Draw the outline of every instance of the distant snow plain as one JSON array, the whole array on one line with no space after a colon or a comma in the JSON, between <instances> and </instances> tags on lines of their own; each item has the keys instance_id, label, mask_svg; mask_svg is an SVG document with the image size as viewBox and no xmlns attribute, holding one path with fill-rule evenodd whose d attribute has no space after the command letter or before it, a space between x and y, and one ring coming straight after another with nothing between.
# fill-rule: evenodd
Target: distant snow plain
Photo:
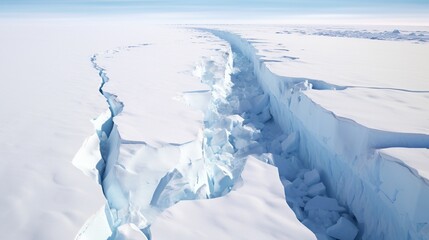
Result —
<instances>
[{"instance_id":1,"label":"distant snow plain","mask_svg":"<svg viewBox=\"0 0 429 240\"><path fill-rule=\"evenodd\" d=\"M277 26L265 25L149 26L132 22L13 20L0 21L0 74L2 82L0 132L1 175L3 238L8 239L112 239L351 239L427 239L429 235L429 149L429 49L427 28L376 27L294 26Z\"/></svg>"}]
</instances>

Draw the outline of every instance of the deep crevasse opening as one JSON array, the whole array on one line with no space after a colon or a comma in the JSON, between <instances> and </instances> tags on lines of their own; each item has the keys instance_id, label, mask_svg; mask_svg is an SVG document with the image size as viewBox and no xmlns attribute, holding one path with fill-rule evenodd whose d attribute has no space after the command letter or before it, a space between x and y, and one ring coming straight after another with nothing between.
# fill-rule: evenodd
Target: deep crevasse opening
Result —
<instances>
[{"instance_id":1,"label":"deep crevasse opening","mask_svg":"<svg viewBox=\"0 0 429 240\"><path fill-rule=\"evenodd\" d=\"M297 83L296 79L276 75L269 70L257 55L257 50L248 42L237 35L223 31L206 29L242 51L252 62L258 80L264 90L270 96L270 110L274 118L286 133L296 133L299 137L298 155L305 167L318 169L329 195L334 196L355 215L359 229L358 238L369 239L427 239L429 235L429 216L425 207L421 203L429 200L429 186L426 180L414 173L416 172L398 161L390 159L377 151L378 148L395 147L428 147L428 136L416 134L386 132L367 128L352 121L336 116L318 105L305 95L306 89L311 89L311 84L304 79ZM409 187L403 188L403 181L410 183ZM405 180L397 179L398 175L402 176Z\"/></svg>"},{"instance_id":2,"label":"deep crevasse opening","mask_svg":"<svg viewBox=\"0 0 429 240\"><path fill-rule=\"evenodd\" d=\"M295 132L285 134L275 119L272 118L270 111L270 96L261 87L257 79L252 62L237 47L233 46L235 72L232 76L232 90L227 102L229 107L233 109L230 114L236 114L243 119L244 126L253 129L253 136L247 136L240 140L240 134L231 136L232 140L240 145L244 142L246 146L238 151L234 158L246 157L251 155L260 160L278 167L281 181L285 188L287 202L294 211L298 219L314 232L319 239L334 237L340 239L354 239L358 232L354 217L348 213L347 209L339 204L337 200L327 195L325 184L323 183L317 170L305 168L304 163L299 156L299 134ZM307 86L299 83L294 86L297 91L301 91Z\"/></svg>"}]
</instances>

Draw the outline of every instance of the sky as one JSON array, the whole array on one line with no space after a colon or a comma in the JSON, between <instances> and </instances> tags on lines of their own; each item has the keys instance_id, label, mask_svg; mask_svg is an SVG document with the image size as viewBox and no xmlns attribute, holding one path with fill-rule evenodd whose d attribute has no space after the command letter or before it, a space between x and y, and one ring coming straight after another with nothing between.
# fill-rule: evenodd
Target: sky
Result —
<instances>
[{"instance_id":1,"label":"sky","mask_svg":"<svg viewBox=\"0 0 429 240\"><path fill-rule=\"evenodd\" d=\"M31 13L48 14L84 14L88 15L123 14L140 14L164 16L191 16L206 19L257 19L280 18L287 16L305 16L309 18L318 16L327 17L340 16L348 18L353 17L357 19L364 16L368 18L393 18L412 19L424 22L429 19L429 0L246 0L208 0L202 1L192 0L81 0L0 0L0 14L27 14Z\"/></svg>"}]
</instances>

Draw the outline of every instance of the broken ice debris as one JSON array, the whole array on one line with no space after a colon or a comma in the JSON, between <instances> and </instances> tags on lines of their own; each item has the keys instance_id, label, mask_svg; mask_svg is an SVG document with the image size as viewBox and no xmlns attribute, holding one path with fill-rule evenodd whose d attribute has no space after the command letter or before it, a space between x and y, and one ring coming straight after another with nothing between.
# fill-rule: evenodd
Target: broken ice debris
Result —
<instances>
[{"instance_id":1,"label":"broken ice debris","mask_svg":"<svg viewBox=\"0 0 429 240\"><path fill-rule=\"evenodd\" d=\"M330 227L326 231L328 235L337 239L344 240L354 240L358 232L357 228L351 221L344 217L341 217L337 222L336 224Z\"/></svg>"},{"instance_id":2,"label":"broken ice debris","mask_svg":"<svg viewBox=\"0 0 429 240\"><path fill-rule=\"evenodd\" d=\"M327 197L319 196L317 196L309 200L305 206L305 210L307 211L311 210L320 209L332 211L345 211L345 209L339 205L336 199Z\"/></svg>"}]
</instances>

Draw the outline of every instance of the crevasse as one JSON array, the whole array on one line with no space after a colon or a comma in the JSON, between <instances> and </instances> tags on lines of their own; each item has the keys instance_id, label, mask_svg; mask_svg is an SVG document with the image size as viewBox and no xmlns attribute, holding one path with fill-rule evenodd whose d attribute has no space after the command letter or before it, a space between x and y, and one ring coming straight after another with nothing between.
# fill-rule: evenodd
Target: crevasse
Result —
<instances>
[{"instance_id":1,"label":"crevasse","mask_svg":"<svg viewBox=\"0 0 429 240\"><path fill-rule=\"evenodd\" d=\"M315 233L318 238L325 238L330 236L354 238L358 231L355 226L353 216L348 213L347 209L338 204L337 199L327 196L325 185L320 178L319 172L315 169L305 168L298 156L298 149L299 135L295 133L285 134L270 113L269 95L264 92L256 78L252 62L236 47L232 46L232 59L233 70L229 81L222 87L214 85L212 105L206 113L205 143L204 148L208 160L218 164L223 163L222 169L227 169L230 177L225 179L217 178L217 182L237 187L233 184L239 179L241 170L249 155L268 164L275 165L279 170L279 175L287 196L287 201L298 217L307 227ZM216 94L218 88L224 94ZM265 181L263 178L258 181ZM344 228L348 228L345 232Z\"/></svg>"},{"instance_id":2,"label":"crevasse","mask_svg":"<svg viewBox=\"0 0 429 240\"><path fill-rule=\"evenodd\" d=\"M238 49L230 48L220 60L206 57L194 72L201 80L211 88L211 96L208 106L200 106L204 113L204 128L199 138L192 142L179 145L168 145L157 148L152 147L143 142L125 140L121 138L114 120L115 116L121 112L124 104L116 100L116 96L103 91L103 87L109 79L105 69L98 64L96 55L91 60L103 82L99 90L109 104L109 110L94 121L96 133L86 141L74 160L75 165L87 174L99 181L107 201L106 206L94 217L87 222L78 235L76 239L119 239L126 238L132 233L142 239L151 239L150 225L163 210L182 200L187 200L222 197L235 187L239 187L240 175L249 155L267 163L279 166L281 179L289 196L288 201L297 213L298 218L319 236L325 235L326 229L332 226L340 219L340 213L351 218L335 199L327 197L325 188L317 171L303 168L297 156L297 137L295 133L288 135L283 133L270 114L269 96L263 91L256 79L253 65ZM194 93L185 93L184 98L191 106L194 102ZM323 208L319 204L328 201L328 205ZM350 220L344 220L356 231ZM114 54L119 51L112 51L105 54ZM303 203L309 205L304 209Z\"/></svg>"},{"instance_id":3,"label":"crevasse","mask_svg":"<svg viewBox=\"0 0 429 240\"><path fill-rule=\"evenodd\" d=\"M221 197L235 187L239 187L240 173L249 154L265 162L276 165L285 188L287 200L300 220L320 237L329 236L344 239L356 237L366 239L426 239L429 234L428 217L425 205L429 199L428 183L410 168L378 152L378 148L395 147L429 147L429 139L426 135L385 132L364 127L350 120L339 117L319 106L304 94L307 89L327 90L333 87L341 91L341 86L333 86L318 80L293 79L274 75L258 57L254 48L248 42L236 35L222 31L208 30L217 36L228 41L232 46L221 61L207 57L195 71L202 81L211 87L211 99L205 113L205 123L200 135L195 141L179 145L168 144L156 149L143 142L122 140L113 119L122 110L123 104L112 94L103 91L103 86L108 80L105 69L98 65L96 54L91 60L102 80L100 91L109 103L109 110L93 121L97 132L86 140L73 161L76 166L100 183L107 200L106 205L83 226L76 239L122 239L132 231L142 239L151 239L150 225L159 213L181 200ZM153 158L162 163L153 169ZM185 97L191 106L194 99L190 95ZM410 188L398 187L405 180ZM355 234L344 235L344 227ZM404 179L399 180L396 175L401 175ZM359 232L354 225L355 220L358 225Z\"/></svg>"},{"instance_id":4,"label":"crevasse","mask_svg":"<svg viewBox=\"0 0 429 240\"><path fill-rule=\"evenodd\" d=\"M311 83L277 75L269 70L262 60L257 56L257 51L249 42L237 35L223 31L206 29L206 30L227 41L234 47L238 48L253 64L255 74L264 92L269 95L270 113L285 133L296 133L299 137L298 157L302 160L305 167L318 170L330 196L335 196L341 204L347 207L355 217L358 224L359 232L358 238L367 239L427 239L429 235L429 210L424 203L429 201L429 185L427 180L421 177L412 169L406 165L378 152L377 149L392 147L427 148L429 144L429 136L422 134L396 133L370 129L351 120L339 117L318 105L305 95L305 89L311 89ZM403 182L408 182L407 187L403 187ZM320 91L326 89L317 87Z\"/></svg>"},{"instance_id":5,"label":"crevasse","mask_svg":"<svg viewBox=\"0 0 429 240\"><path fill-rule=\"evenodd\" d=\"M122 110L125 104L117 100L116 96L103 90L104 85L109 81L106 71L97 61L99 55L95 55L90 59L101 79L100 93L105 97L110 109L93 121L96 133L87 139L73 160L74 165L100 183L106 199L106 205L83 226L75 239L120 239L125 238L131 233L136 234L142 239L151 239L150 225L163 210L182 200L188 200L219 197L229 192L235 180L232 174L238 170L238 176L241 168L232 167L231 162L224 159L214 158L207 143L211 137L203 130L195 141L182 144L168 144L155 148L143 142L122 140L114 119ZM224 58L204 61L200 67L201 71L200 76L201 80L213 87L211 106L210 110L216 111L216 101L226 96L232 67L232 54L225 53ZM113 55L117 53L122 49L117 49L102 54ZM188 100L192 100L192 96L188 96Z\"/></svg>"}]
</instances>

